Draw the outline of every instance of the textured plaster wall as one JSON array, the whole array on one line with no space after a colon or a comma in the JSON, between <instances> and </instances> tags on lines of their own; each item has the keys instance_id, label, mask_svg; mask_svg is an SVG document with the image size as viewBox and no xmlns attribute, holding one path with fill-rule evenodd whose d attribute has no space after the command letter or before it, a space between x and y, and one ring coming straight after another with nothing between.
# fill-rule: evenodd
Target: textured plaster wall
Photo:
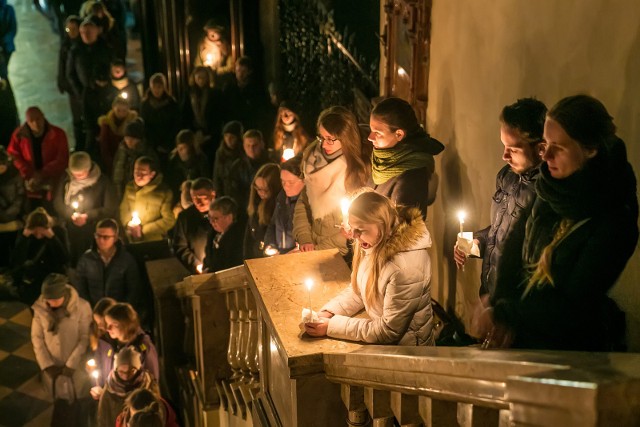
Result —
<instances>
[{"instance_id":1,"label":"textured plaster wall","mask_svg":"<svg viewBox=\"0 0 640 427\"><path fill-rule=\"evenodd\" d=\"M437 161L437 170L441 178L438 199L429 212L430 227L434 235L434 297L452 307L468 321L472 307L476 301L479 283L480 261L470 261L464 272L456 271L450 258L458 225L455 213L460 207L468 211L467 229L479 229L489 224L490 203L495 187L495 174L502 166L498 116L501 108L520 97L535 96L550 106L562 97L578 93L589 93L604 102L618 127L618 133L627 143L628 155L638 177L640 170L640 19L638 0L535 0L433 0L431 61L427 123L432 135L444 142L447 148ZM640 251L637 250L611 294L627 313L629 337L632 351L640 352Z\"/></svg>"}]
</instances>

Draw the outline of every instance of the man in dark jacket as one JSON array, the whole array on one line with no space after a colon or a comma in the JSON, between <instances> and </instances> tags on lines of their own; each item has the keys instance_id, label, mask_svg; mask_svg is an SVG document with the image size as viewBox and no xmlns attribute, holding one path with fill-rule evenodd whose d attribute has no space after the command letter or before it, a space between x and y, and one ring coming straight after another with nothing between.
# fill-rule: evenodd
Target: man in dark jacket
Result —
<instances>
[{"instance_id":1,"label":"man in dark jacket","mask_svg":"<svg viewBox=\"0 0 640 427\"><path fill-rule=\"evenodd\" d=\"M136 262L132 255L127 252L123 244L118 240L118 225L114 219L104 219L97 224L94 245L82 255L78 262L74 284L80 296L94 306L98 300L104 297L110 297L120 302L127 302L133 305L136 310L140 309L143 288Z\"/></svg>"},{"instance_id":2,"label":"man in dark jacket","mask_svg":"<svg viewBox=\"0 0 640 427\"><path fill-rule=\"evenodd\" d=\"M481 280L480 295L488 294L492 296L495 290L497 266L502 255L505 241L513 233L520 233L524 238L524 227L515 228L518 218L529 215L536 197L535 182L538 176L541 159L540 154L545 117L547 110L543 103L533 98L524 98L511 105L505 106L500 116L501 128L501 140L504 146L502 159L507 163L498 173L496 179L496 191L493 197L491 213L491 225L473 234L474 242L478 247L480 255L483 259ZM457 245L454 249L454 258L459 267L465 264L467 255Z\"/></svg>"},{"instance_id":3,"label":"man in dark jacket","mask_svg":"<svg viewBox=\"0 0 640 427\"><path fill-rule=\"evenodd\" d=\"M175 226L172 244L175 255L188 270L193 274L202 273L208 234L211 229L208 217L208 212L210 204L215 198L216 193L213 189L213 182L207 178L199 178L193 181L190 190L190 196L194 204L179 214Z\"/></svg>"},{"instance_id":4,"label":"man in dark jacket","mask_svg":"<svg viewBox=\"0 0 640 427\"><path fill-rule=\"evenodd\" d=\"M57 81L58 90L62 93L67 93L69 97L70 106L72 114L74 135L77 149L80 151L85 139L82 124L82 108L81 99L74 94L73 89L67 78L67 69L69 53L74 46L81 42L79 29L82 22L80 16L72 15L67 17L65 24L65 31L60 44Z\"/></svg>"},{"instance_id":5,"label":"man in dark jacket","mask_svg":"<svg viewBox=\"0 0 640 427\"><path fill-rule=\"evenodd\" d=\"M263 165L269 162L269 158L265 146L262 133L258 130L254 129L250 129L243 134L243 144L244 154L232 164L228 178L224 184L225 194L233 198L242 212L246 211L251 186L258 169Z\"/></svg>"},{"instance_id":6,"label":"man in dark jacket","mask_svg":"<svg viewBox=\"0 0 640 427\"><path fill-rule=\"evenodd\" d=\"M208 216L209 221L213 230L210 230L207 240L206 253L204 263L204 270L208 272L214 272L234 267L243 264L243 242L245 227L244 221L240 220L237 203L229 196L224 196L213 201L210 206Z\"/></svg>"}]
</instances>

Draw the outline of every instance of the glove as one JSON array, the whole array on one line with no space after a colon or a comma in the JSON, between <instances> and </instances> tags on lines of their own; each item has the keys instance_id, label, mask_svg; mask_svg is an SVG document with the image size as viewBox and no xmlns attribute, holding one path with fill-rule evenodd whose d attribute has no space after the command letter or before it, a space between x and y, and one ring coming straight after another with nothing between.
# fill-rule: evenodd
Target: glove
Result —
<instances>
[{"instance_id":1,"label":"glove","mask_svg":"<svg viewBox=\"0 0 640 427\"><path fill-rule=\"evenodd\" d=\"M68 377L72 377L75 371L75 369L64 366L62 369L62 370L61 374Z\"/></svg>"}]
</instances>

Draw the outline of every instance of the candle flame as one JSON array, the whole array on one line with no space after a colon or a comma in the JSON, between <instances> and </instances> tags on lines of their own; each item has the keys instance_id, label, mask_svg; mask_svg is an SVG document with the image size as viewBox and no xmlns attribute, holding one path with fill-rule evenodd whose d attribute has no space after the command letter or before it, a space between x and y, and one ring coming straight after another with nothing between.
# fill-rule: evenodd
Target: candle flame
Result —
<instances>
[{"instance_id":1,"label":"candle flame","mask_svg":"<svg viewBox=\"0 0 640 427\"><path fill-rule=\"evenodd\" d=\"M130 222L129 223L130 226L136 226L141 224L141 221L139 215L137 211L133 211L132 214L132 218Z\"/></svg>"},{"instance_id":2,"label":"candle flame","mask_svg":"<svg viewBox=\"0 0 640 427\"><path fill-rule=\"evenodd\" d=\"M90 359L87 361L87 365L90 367L95 367L96 365L96 363L94 359Z\"/></svg>"},{"instance_id":3,"label":"candle flame","mask_svg":"<svg viewBox=\"0 0 640 427\"><path fill-rule=\"evenodd\" d=\"M279 253L278 249L275 248L271 246L268 246L265 250L264 252L266 256L273 256L278 254Z\"/></svg>"},{"instance_id":4,"label":"candle flame","mask_svg":"<svg viewBox=\"0 0 640 427\"><path fill-rule=\"evenodd\" d=\"M466 217L466 213L462 210L461 210L459 211L458 211L457 215L460 223L464 223L464 221Z\"/></svg>"},{"instance_id":5,"label":"candle flame","mask_svg":"<svg viewBox=\"0 0 640 427\"><path fill-rule=\"evenodd\" d=\"M283 160L286 161L294 157L295 155L294 149L288 148L284 150L282 156Z\"/></svg>"},{"instance_id":6,"label":"candle flame","mask_svg":"<svg viewBox=\"0 0 640 427\"><path fill-rule=\"evenodd\" d=\"M348 198L345 197L341 199L341 209L343 216L347 216L348 214L351 202L352 201Z\"/></svg>"},{"instance_id":7,"label":"candle flame","mask_svg":"<svg viewBox=\"0 0 640 427\"><path fill-rule=\"evenodd\" d=\"M98 379L99 375L100 375L98 370L93 370L95 371L91 372L91 376L96 379Z\"/></svg>"},{"instance_id":8,"label":"candle flame","mask_svg":"<svg viewBox=\"0 0 640 427\"><path fill-rule=\"evenodd\" d=\"M305 280L305 286L306 286L308 291L312 291L311 290L314 284L314 281L310 278L309 278Z\"/></svg>"},{"instance_id":9,"label":"candle flame","mask_svg":"<svg viewBox=\"0 0 640 427\"><path fill-rule=\"evenodd\" d=\"M128 97L128 93L124 92L121 92L120 95L122 98L126 100Z\"/></svg>"},{"instance_id":10,"label":"candle flame","mask_svg":"<svg viewBox=\"0 0 640 427\"><path fill-rule=\"evenodd\" d=\"M72 204L72 208L77 210L79 207L79 202L77 201L73 201Z\"/></svg>"}]
</instances>

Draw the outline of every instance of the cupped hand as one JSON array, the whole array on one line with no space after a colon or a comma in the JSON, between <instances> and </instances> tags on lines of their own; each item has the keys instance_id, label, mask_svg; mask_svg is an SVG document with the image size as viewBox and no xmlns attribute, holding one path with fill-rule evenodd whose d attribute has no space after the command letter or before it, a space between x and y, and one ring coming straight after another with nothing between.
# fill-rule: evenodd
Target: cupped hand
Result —
<instances>
[{"instance_id":1,"label":"cupped hand","mask_svg":"<svg viewBox=\"0 0 640 427\"><path fill-rule=\"evenodd\" d=\"M314 323L308 322L310 323L305 323L304 328L305 326L305 332L309 335L313 337L322 337L327 335L328 322L320 322Z\"/></svg>"}]
</instances>

